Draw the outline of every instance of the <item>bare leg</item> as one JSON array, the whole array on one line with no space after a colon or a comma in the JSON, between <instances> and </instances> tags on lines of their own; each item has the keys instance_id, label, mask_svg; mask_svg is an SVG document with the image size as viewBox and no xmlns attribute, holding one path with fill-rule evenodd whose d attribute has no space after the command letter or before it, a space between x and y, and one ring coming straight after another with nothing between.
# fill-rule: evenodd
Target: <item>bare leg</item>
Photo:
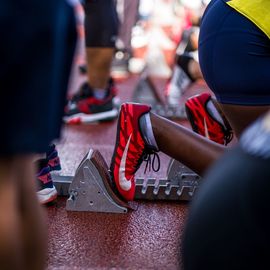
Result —
<instances>
[{"instance_id":1,"label":"bare leg","mask_svg":"<svg viewBox=\"0 0 270 270\"><path fill-rule=\"evenodd\" d=\"M233 105L217 103L219 104L221 109L224 113L228 120L232 128L235 133L236 137L240 138L239 137L242 132L245 128L259 117L270 109L270 106L247 106Z\"/></svg>"},{"instance_id":2,"label":"bare leg","mask_svg":"<svg viewBox=\"0 0 270 270\"><path fill-rule=\"evenodd\" d=\"M214 162L222 155L226 147L215 143L199 135L184 127L166 119L151 113L151 121L155 138L159 148L162 152L181 162L193 170L201 176L208 168ZM217 103L223 111L231 125L237 137L239 137L245 128L268 110L269 110L270 106L250 106L228 105Z\"/></svg>"},{"instance_id":3,"label":"bare leg","mask_svg":"<svg viewBox=\"0 0 270 270\"><path fill-rule=\"evenodd\" d=\"M13 159L1 158L0 161L0 222L0 261L1 269L9 270L13 270L19 269L22 262L21 246L20 223L20 218L18 208L17 193L18 195L17 188L18 188L16 182L14 178L14 173L12 165L14 163Z\"/></svg>"},{"instance_id":4,"label":"bare leg","mask_svg":"<svg viewBox=\"0 0 270 270\"><path fill-rule=\"evenodd\" d=\"M41 212L41 208L37 200L34 178L33 158L29 156L21 156L0 160L0 234L0 261L1 269L39 270L44 268L46 255L45 236L45 221Z\"/></svg>"},{"instance_id":5,"label":"bare leg","mask_svg":"<svg viewBox=\"0 0 270 270\"><path fill-rule=\"evenodd\" d=\"M118 28L118 19L115 4L113 0L105 1L97 1L87 0L84 5L85 13L85 19L84 23L85 29L85 43L86 49L88 82L92 89L106 89L108 85L108 81L110 77L111 65L115 50L115 40L117 36Z\"/></svg>"},{"instance_id":6,"label":"bare leg","mask_svg":"<svg viewBox=\"0 0 270 270\"><path fill-rule=\"evenodd\" d=\"M196 60L195 61L194 59L189 62L188 69L192 77L195 81L199 79L203 79L203 77L199 64Z\"/></svg>"},{"instance_id":7,"label":"bare leg","mask_svg":"<svg viewBox=\"0 0 270 270\"><path fill-rule=\"evenodd\" d=\"M22 250L24 261L24 268L21 267L21 269L34 270L39 270L44 268L45 264L47 246L46 245L47 238L46 231L46 222L44 214L42 209L37 199L36 192L35 171L32 157L18 157L14 166L14 169L17 173L16 177L17 183L19 187L19 208L21 220L22 239L23 243Z\"/></svg>"},{"instance_id":8,"label":"bare leg","mask_svg":"<svg viewBox=\"0 0 270 270\"><path fill-rule=\"evenodd\" d=\"M175 123L171 121L151 113L150 116L154 134L159 150L163 152L173 158L181 162L200 175L201 175L207 170L209 166L221 156L226 148L219 144L213 142L195 133L189 129Z\"/></svg>"},{"instance_id":9,"label":"bare leg","mask_svg":"<svg viewBox=\"0 0 270 270\"><path fill-rule=\"evenodd\" d=\"M22 270L39 270L44 268L46 255L45 236L45 225L41 209L37 200L34 178L33 158L29 156L20 156L22 157L0 158L0 221L0 261L1 269Z\"/></svg>"},{"instance_id":10,"label":"bare leg","mask_svg":"<svg viewBox=\"0 0 270 270\"><path fill-rule=\"evenodd\" d=\"M87 48L86 50L87 54L87 58L88 82L91 86L92 88L105 89L106 89L110 75L111 68L111 64L115 49L113 48L101 48L95 47L97 48Z\"/></svg>"}]
</instances>

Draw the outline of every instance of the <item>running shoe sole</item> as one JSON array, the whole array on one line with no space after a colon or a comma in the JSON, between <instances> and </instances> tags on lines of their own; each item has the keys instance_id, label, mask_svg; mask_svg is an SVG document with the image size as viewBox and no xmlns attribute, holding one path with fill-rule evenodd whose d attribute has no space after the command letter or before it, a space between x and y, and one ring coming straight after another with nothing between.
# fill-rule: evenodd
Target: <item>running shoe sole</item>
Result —
<instances>
[{"instance_id":1,"label":"running shoe sole","mask_svg":"<svg viewBox=\"0 0 270 270\"><path fill-rule=\"evenodd\" d=\"M51 188L46 188L41 190L37 192L38 199L41 205L42 204L46 204L51 202L55 200L56 200L57 196L57 191L55 187Z\"/></svg>"},{"instance_id":2,"label":"running shoe sole","mask_svg":"<svg viewBox=\"0 0 270 270\"><path fill-rule=\"evenodd\" d=\"M118 109L112 109L114 110L99 113L91 114L80 113L72 115L73 116L65 116L63 117L63 121L68 124L69 124L90 123L99 121L103 121L112 120L118 116Z\"/></svg>"}]
</instances>

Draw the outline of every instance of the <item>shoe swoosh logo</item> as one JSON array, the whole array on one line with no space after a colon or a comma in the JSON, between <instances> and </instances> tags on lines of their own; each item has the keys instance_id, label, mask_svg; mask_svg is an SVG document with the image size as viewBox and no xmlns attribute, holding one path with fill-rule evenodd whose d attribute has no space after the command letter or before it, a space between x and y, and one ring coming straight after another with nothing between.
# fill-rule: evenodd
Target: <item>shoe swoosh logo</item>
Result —
<instances>
[{"instance_id":1,"label":"shoe swoosh logo","mask_svg":"<svg viewBox=\"0 0 270 270\"><path fill-rule=\"evenodd\" d=\"M130 134L130 135L123 153L123 155L121 159L119 170L119 183L122 189L126 191L130 190L132 185L131 180L127 179L125 175L126 161L129 147L132 136L132 134Z\"/></svg>"},{"instance_id":2,"label":"shoe swoosh logo","mask_svg":"<svg viewBox=\"0 0 270 270\"><path fill-rule=\"evenodd\" d=\"M206 138L210 139L210 138L207 125L205 116L204 118L204 122L205 136Z\"/></svg>"}]
</instances>

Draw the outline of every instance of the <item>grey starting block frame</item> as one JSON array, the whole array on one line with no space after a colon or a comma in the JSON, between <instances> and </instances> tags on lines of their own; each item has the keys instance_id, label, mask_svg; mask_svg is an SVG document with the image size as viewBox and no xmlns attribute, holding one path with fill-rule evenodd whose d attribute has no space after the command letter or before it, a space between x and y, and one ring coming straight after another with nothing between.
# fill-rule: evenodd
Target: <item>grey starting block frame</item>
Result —
<instances>
[{"instance_id":1,"label":"grey starting block frame","mask_svg":"<svg viewBox=\"0 0 270 270\"><path fill-rule=\"evenodd\" d=\"M70 176L52 175L55 186L60 196L68 196L66 207L67 211L85 211L98 212L121 213L127 213L129 209L134 209L134 205L125 202L118 197L114 191L110 178L108 166L99 151L90 149L79 165L74 176ZM191 201L196 192L202 179L196 174L178 161L172 159L169 164L167 172L167 178L160 179L152 178L136 178L135 200L155 200L178 201Z\"/></svg>"},{"instance_id":2,"label":"grey starting block frame","mask_svg":"<svg viewBox=\"0 0 270 270\"><path fill-rule=\"evenodd\" d=\"M130 207L127 203L118 198L113 191L110 183L110 179L107 165L99 151L91 149L90 150L80 163L71 182L70 183L68 188L69 198L67 199L66 208L69 211L85 211L98 212L121 213L126 213Z\"/></svg>"},{"instance_id":3,"label":"grey starting block frame","mask_svg":"<svg viewBox=\"0 0 270 270\"><path fill-rule=\"evenodd\" d=\"M187 167L181 163L173 159L171 159L168 166L167 173L167 178L158 179L154 178L147 178L149 179L141 178L136 178L136 187L135 198L139 200L141 199L152 200L159 200L182 201L191 201L195 194L202 180L200 176L195 173Z\"/></svg>"}]
</instances>

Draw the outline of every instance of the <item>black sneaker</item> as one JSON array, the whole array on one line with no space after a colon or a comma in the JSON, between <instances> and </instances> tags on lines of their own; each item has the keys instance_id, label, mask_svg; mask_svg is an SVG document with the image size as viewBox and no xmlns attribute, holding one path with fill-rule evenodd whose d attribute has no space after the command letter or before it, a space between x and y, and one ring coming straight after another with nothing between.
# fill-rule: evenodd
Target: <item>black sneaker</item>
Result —
<instances>
[{"instance_id":1,"label":"black sneaker","mask_svg":"<svg viewBox=\"0 0 270 270\"><path fill-rule=\"evenodd\" d=\"M65 115L63 121L68 124L73 124L88 123L100 121L106 121L111 120L116 118L118 114L118 110L116 102L116 91L112 80L110 80L107 88L107 92L105 98L101 100L94 97L93 95L93 91L89 85L85 83L81 86L78 93L76 94L69 100L65 110Z\"/></svg>"}]
</instances>

